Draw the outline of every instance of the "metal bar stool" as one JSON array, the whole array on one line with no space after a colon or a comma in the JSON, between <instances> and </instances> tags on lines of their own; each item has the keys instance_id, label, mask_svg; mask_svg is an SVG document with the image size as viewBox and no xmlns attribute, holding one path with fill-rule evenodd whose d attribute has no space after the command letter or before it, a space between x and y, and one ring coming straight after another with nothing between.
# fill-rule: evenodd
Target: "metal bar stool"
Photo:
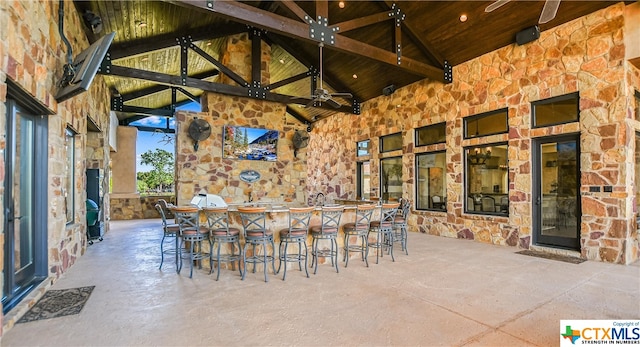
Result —
<instances>
[{"instance_id":1,"label":"metal bar stool","mask_svg":"<svg viewBox=\"0 0 640 347\"><path fill-rule=\"evenodd\" d=\"M231 264L233 270L235 270L235 262L238 262L238 270L242 276L242 271L240 265L240 260L242 257L242 249L240 245L240 229L229 226L229 216L227 207L214 207L202 209L207 219L211 246L210 251L210 274L214 271L213 261L216 262L218 272L216 278L218 281L220 274L220 262ZM221 254L221 249L223 244L230 246L230 252L226 252L225 254ZM234 253L237 245L238 254ZM214 256L214 247L215 249L215 259Z\"/></svg>"},{"instance_id":2,"label":"metal bar stool","mask_svg":"<svg viewBox=\"0 0 640 347\"><path fill-rule=\"evenodd\" d=\"M393 229L393 223L400 203L383 203L381 209L380 220L371 221L369 233L375 233L376 235L375 241L368 240L367 251L368 254L368 248L376 248L376 263L378 265L379 257L383 256L383 252L385 248L389 250L392 260L395 261L393 253L394 234Z\"/></svg>"},{"instance_id":3,"label":"metal bar stool","mask_svg":"<svg viewBox=\"0 0 640 347\"><path fill-rule=\"evenodd\" d=\"M202 260L210 255L203 252L202 249L202 242L209 239L209 233L207 229L200 226L200 212L197 207L189 206L183 207L174 207L173 211L176 217L177 223L179 226L179 233L181 240L180 246L178 248L178 260L179 264L177 269L177 273L180 273L182 266L184 242L189 242L189 251L187 255L190 261L190 278L192 278L194 263L198 262L199 268L202 268Z\"/></svg>"},{"instance_id":4,"label":"metal bar stool","mask_svg":"<svg viewBox=\"0 0 640 347\"><path fill-rule=\"evenodd\" d=\"M159 268L161 270L164 260L164 254L172 254L176 257L175 261L177 266L178 259L177 257L178 255L176 251L178 246L178 240L177 236L179 232L179 225L174 223L169 224L167 220L164 208L159 204L155 204L156 209L161 216L163 229L163 234L160 245L161 251L161 262ZM170 241L174 243L174 247L168 249L164 249L166 241Z\"/></svg>"},{"instance_id":5,"label":"metal bar stool","mask_svg":"<svg viewBox=\"0 0 640 347\"><path fill-rule=\"evenodd\" d=\"M304 269L308 278L307 259L308 253L306 240L308 234L311 217L315 207L307 207L305 208L289 208L289 227L279 231L280 240L279 247L279 262L278 273L280 272L283 262L285 262L284 267L283 280L285 280L287 268L286 262L297 262L302 272L302 263L304 260ZM291 244L297 244L297 253L288 253L288 246ZM304 249L304 254L301 253Z\"/></svg>"},{"instance_id":6,"label":"metal bar stool","mask_svg":"<svg viewBox=\"0 0 640 347\"><path fill-rule=\"evenodd\" d=\"M310 227L312 238L312 262L311 266L314 267L314 274L316 274L319 260L318 257L330 257L332 265L336 268L336 272L339 272L337 259L338 253L337 235L339 230L340 220L344 210L344 206L340 205L336 206L322 206L321 225L315 225ZM330 240L330 249L319 249L319 242L322 240Z\"/></svg>"},{"instance_id":7,"label":"metal bar stool","mask_svg":"<svg viewBox=\"0 0 640 347\"><path fill-rule=\"evenodd\" d=\"M400 241L401 248L408 256L407 241L407 228L408 218L412 204L411 200L405 199L401 199L400 206L399 210L400 214L396 214L393 224L394 235L394 241Z\"/></svg>"},{"instance_id":8,"label":"metal bar stool","mask_svg":"<svg viewBox=\"0 0 640 347\"><path fill-rule=\"evenodd\" d=\"M238 211L241 217L245 242L243 253L243 258L244 270L242 274L243 281L247 271L247 262L253 263L253 271L255 274L256 263L262 263L264 268L264 274L265 282L268 282L267 269L267 264L270 260L273 269L274 275L276 272L275 268L274 255L275 246L272 231L266 228L266 218L265 207L238 207ZM261 256L256 253L256 246L262 246L263 255ZM271 255L267 254L267 244L271 244ZM250 245L252 248L251 256L247 256L247 249Z\"/></svg>"},{"instance_id":9,"label":"metal bar stool","mask_svg":"<svg viewBox=\"0 0 640 347\"><path fill-rule=\"evenodd\" d=\"M365 261L367 268L368 266L368 262L367 258L368 250L368 242L367 238L373 213L377 206L374 204L360 204L356 206L355 219L353 223L346 223L343 227L345 236L344 243L344 255L345 267L348 267L349 256L349 252L357 252L361 253L362 260ZM356 241L360 240L360 243L352 244L350 242L350 238L356 236Z\"/></svg>"}]
</instances>

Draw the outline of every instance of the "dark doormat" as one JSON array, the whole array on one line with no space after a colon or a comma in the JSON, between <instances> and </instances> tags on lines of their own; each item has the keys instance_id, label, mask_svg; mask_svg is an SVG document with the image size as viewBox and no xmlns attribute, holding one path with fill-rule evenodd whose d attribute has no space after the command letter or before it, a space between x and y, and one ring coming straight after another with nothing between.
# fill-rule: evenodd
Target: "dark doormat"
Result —
<instances>
[{"instance_id":1,"label":"dark doormat","mask_svg":"<svg viewBox=\"0 0 640 347\"><path fill-rule=\"evenodd\" d=\"M526 250L519 251L515 253L519 254L526 255L543 258L552 260L556 260L575 264L579 264L585 261L585 259L574 257L561 255L542 252L538 251Z\"/></svg>"},{"instance_id":2,"label":"dark doormat","mask_svg":"<svg viewBox=\"0 0 640 347\"><path fill-rule=\"evenodd\" d=\"M80 312L91 294L95 286L82 287L60 290L49 290L44 295L17 323L23 323L37 320L53 318L81 313Z\"/></svg>"}]
</instances>

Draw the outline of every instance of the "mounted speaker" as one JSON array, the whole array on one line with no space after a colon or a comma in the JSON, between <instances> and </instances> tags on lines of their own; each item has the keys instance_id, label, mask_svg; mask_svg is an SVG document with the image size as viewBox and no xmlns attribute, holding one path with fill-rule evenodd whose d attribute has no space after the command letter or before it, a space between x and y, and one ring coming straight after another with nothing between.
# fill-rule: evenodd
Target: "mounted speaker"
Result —
<instances>
[{"instance_id":1,"label":"mounted speaker","mask_svg":"<svg viewBox=\"0 0 640 347\"><path fill-rule=\"evenodd\" d=\"M540 30L538 26L537 25L525 29L521 31L516 34L516 43L519 45L523 45L530 42L537 40L540 36Z\"/></svg>"},{"instance_id":2,"label":"mounted speaker","mask_svg":"<svg viewBox=\"0 0 640 347\"><path fill-rule=\"evenodd\" d=\"M385 96L388 96L392 94L396 89L395 85L391 84L391 85L384 87L382 91Z\"/></svg>"}]
</instances>

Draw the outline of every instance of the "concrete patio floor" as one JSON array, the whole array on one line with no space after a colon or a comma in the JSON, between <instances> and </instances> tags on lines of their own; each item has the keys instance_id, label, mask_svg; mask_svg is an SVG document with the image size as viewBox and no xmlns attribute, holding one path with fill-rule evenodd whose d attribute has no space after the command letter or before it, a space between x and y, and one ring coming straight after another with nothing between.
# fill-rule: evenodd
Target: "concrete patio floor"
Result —
<instances>
[{"instance_id":1,"label":"concrete patio floor","mask_svg":"<svg viewBox=\"0 0 640 347\"><path fill-rule=\"evenodd\" d=\"M374 256L369 268L354 257L346 269L342 262L338 274L327 264L321 264L316 275L307 278L296 268L288 271L286 282L279 276L270 275L270 283L264 283L262 272L250 273L243 282L237 271L223 270L219 282L204 269L195 271L192 280L188 276L188 267L177 276L171 258L159 272L160 220L111 221L111 229L102 242L95 242L69 271L53 285L51 289L96 286L83 310L77 315L17 324L4 334L1 341L2 346L140 346L269 346L273 345L312 346L553 346L560 344L560 319L640 319L640 263L629 266L592 262L574 264L515 254L518 249L415 233L409 233L409 256L396 250L396 262L386 255L377 265Z\"/></svg>"}]
</instances>

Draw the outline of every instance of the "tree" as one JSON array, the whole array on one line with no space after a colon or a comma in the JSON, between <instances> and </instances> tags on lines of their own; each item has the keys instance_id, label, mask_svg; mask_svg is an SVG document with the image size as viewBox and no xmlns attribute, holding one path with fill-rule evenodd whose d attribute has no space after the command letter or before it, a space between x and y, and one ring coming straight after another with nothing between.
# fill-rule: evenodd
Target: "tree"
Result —
<instances>
[{"instance_id":1,"label":"tree","mask_svg":"<svg viewBox=\"0 0 640 347\"><path fill-rule=\"evenodd\" d=\"M162 191L164 187L169 186L174 183L174 158L173 154L162 149L157 149L145 152L141 154L141 164L146 165L150 165L154 168L148 172L138 173L138 179L146 183L147 187L152 189L157 188Z\"/></svg>"}]
</instances>

